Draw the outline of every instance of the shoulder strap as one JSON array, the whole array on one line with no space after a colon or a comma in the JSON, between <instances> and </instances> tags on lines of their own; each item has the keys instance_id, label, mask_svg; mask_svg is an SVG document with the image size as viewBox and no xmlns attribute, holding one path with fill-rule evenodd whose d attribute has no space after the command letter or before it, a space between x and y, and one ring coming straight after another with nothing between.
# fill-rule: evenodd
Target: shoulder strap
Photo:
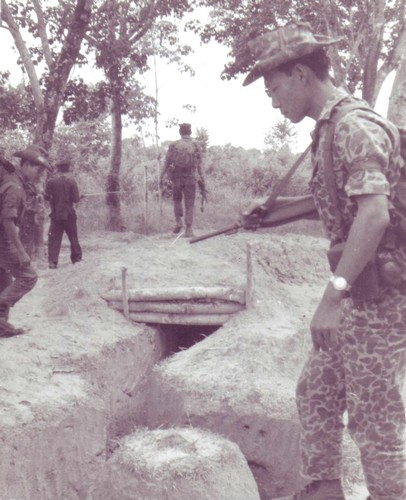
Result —
<instances>
[{"instance_id":1,"label":"shoulder strap","mask_svg":"<svg viewBox=\"0 0 406 500\"><path fill-rule=\"evenodd\" d=\"M333 168L333 146L335 129L336 125L342 117L353 110L364 110L371 111L376 114L377 114L372 108L362 103L356 101L352 101L333 110L327 125L328 127L326 134L325 142L323 152L323 166L326 190L333 205L337 208L337 212L336 216L340 219L341 215L338 209L339 203L337 191L336 181Z\"/></svg>"},{"instance_id":2,"label":"shoulder strap","mask_svg":"<svg viewBox=\"0 0 406 500\"><path fill-rule=\"evenodd\" d=\"M286 174L275 186L267 200L265 201L264 206L268 211L275 202L279 196L284 190L288 184L293 175L301 164L311 148L311 143L306 149L297 159Z\"/></svg>"}]
</instances>

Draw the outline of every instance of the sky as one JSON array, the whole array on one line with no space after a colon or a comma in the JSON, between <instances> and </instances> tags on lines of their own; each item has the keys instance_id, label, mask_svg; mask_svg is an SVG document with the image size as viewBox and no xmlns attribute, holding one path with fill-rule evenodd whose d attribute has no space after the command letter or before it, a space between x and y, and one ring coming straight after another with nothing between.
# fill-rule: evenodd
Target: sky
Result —
<instances>
[{"instance_id":1,"label":"sky","mask_svg":"<svg viewBox=\"0 0 406 500\"><path fill-rule=\"evenodd\" d=\"M283 118L278 110L272 108L271 100L266 96L262 78L247 87L242 86L245 75L241 75L236 79L230 81L221 79L221 73L227 60L228 49L214 42L207 44L201 44L196 36L189 35L188 43L193 45L194 51L188 58L188 63L194 68L195 76L179 72L176 66L157 59L157 72L159 107L158 125L160 141L176 140L179 136L177 127L166 128L165 124L170 120L176 119L180 122L188 122L192 124L193 133L199 128L205 128L209 132L209 145L221 145L230 144L248 149L252 148L263 149L265 136L277 122ZM0 45L2 49L2 56L0 60L0 71L11 70L13 84L19 83L23 77L21 70L16 64L17 56L13 48L13 41L10 35L3 27L0 31ZM292 148L297 151L304 150L310 141L310 133L314 124L313 120L307 118L296 126L297 139ZM393 76L384 85L376 109L386 116L390 88L393 81ZM140 77L150 95L155 95L155 73L151 71ZM86 81L94 81L97 72L91 67L86 70L74 69L73 76L82 75ZM131 137L136 131L130 127L124 131L124 137ZM188 104L195 106L195 112L191 112L183 107ZM152 121L145 131L154 134ZM156 139L145 134L147 145Z\"/></svg>"}]
</instances>

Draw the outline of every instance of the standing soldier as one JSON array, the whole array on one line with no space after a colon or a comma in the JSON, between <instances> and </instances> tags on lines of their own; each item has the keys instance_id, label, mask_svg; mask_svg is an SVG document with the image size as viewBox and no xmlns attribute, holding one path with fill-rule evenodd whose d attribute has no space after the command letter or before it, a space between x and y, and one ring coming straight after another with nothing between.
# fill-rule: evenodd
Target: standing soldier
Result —
<instances>
[{"instance_id":1,"label":"standing soldier","mask_svg":"<svg viewBox=\"0 0 406 500\"><path fill-rule=\"evenodd\" d=\"M20 158L20 167L16 168L3 157L0 161L0 265L1 270L0 277L0 337L7 337L24 333L23 330L13 327L8 321L9 309L34 287L37 280L37 275L30 262L30 258L25 249L20 239L17 227L21 221L25 206L26 190L30 191L30 185L41 173L44 168L51 170L50 165L40 149L35 146L30 146L14 154Z\"/></svg>"},{"instance_id":2,"label":"standing soldier","mask_svg":"<svg viewBox=\"0 0 406 500\"><path fill-rule=\"evenodd\" d=\"M185 225L186 223L185 237L192 237L193 233L192 229L195 199L196 193L196 170L198 175L198 181L204 189L204 180L202 172L200 149L196 141L191 138L191 124L184 123L179 126L180 139L170 144L165 160L165 164L160 179L160 185L162 186L164 176L167 171L172 182L174 209L176 224L174 230L175 234L179 233L182 229L183 204L181 199L184 199L185 211Z\"/></svg>"},{"instance_id":3,"label":"standing soldier","mask_svg":"<svg viewBox=\"0 0 406 500\"><path fill-rule=\"evenodd\" d=\"M329 75L329 61L324 48L339 40L313 34L309 25L304 23L291 23L254 39L249 45L257 61L245 81L245 86L263 76L267 94L272 100L272 105L295 124L308 117L316 121L312 147L313 170L310 185L315 205L334 250L340 245L342 252L310 323L313 346L298 383L296 396L301 428L302 475L308 482L305 488L288 499L303 500L344 500L341 478L341 453L344 411L348 411L348 429L360 451L362 465L371 500L406 500L405 409L402 393L406 367L406 238L400 227L400 220L395 208L399 202L397 187L404 163L400 154L400 136L395 126L343 90L335 87ZM375 266L383 257L397 267L396 276L385 275L383 265L380 270ZM266 203L248 213L247 218L267 210ZM329 134L335 112L337 117L333 135ZM378 286L362 287L369 280Z\"/></svg>"},{"instance_id":4,"label":"standing soldier","mask_svg":"<svg viewBox=\"0 0 406 500\"><path fill-rule=\"evenodd\" d=\"M43 192L44 181L41 174L32 181L26 184L26 199L24 212L19 229L20 238L31 260L35 261L39 255L39 251L43 249L43 237L45 218L45 209ZM38 154L43 155L47 158L47 153L45 149L36 145L30 145L31 150L38 151Z\"/></svg>"},{"instance_id":5,"label":"standing soldier","mask_svg":"<svg viewBox=\"0 0 406 500\"><path fill-rule=\"evenodd\" d=\"M64 232L66 233L70 242L70 247L71 251L70 256L72 264L81 261L82 257L82 251L78 240L77 223L77 219L74 204L80 202L79 190L75 179L68 174L71 165L69 160L63 160L56 164L58 174L53 177L47 182L45 190L45 199L50 202L51 210L51 222L48 235L48 254L49 268L53 269L57 268L61 245Z\"/></svg>"}]
</instances>

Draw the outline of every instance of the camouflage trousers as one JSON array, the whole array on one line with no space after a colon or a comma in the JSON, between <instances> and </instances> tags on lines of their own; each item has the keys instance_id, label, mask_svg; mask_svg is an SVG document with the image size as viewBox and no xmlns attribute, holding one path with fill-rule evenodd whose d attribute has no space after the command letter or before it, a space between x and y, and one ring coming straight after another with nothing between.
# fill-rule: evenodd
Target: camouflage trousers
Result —
<instances>
[{"instance_id":1,"label":"camouflage trousers","mask_svg":"<svg viewBox=\"0 0 406 500\"><path fill-rule=\"evenodd\" d=\"M344 301L342 325L339 334L339 347L328 352L311 352L298 383L296 397L302 429L301 441L302 475L309 479L335 479L341 477L341 452L344 412L348 411L348 431L359 448L366 481L372 500L395 500L406 499L405 411L402 393L406 367L406 286L405 289L388 289L378 301L359 303L356 308L349 299Z\"/></svg>"},{"instance_id":2,"label":"camouflage trousers","mask_svg":"<svg viewBox=\"0 0 406 500\"><path fill-rule=\"evenodd\" d=\"M185 208L185 221L186 225L192 225L193 221L195 199L196 195L196 181L194 175L174 175L172 179L173 183L173 197L175 218L177 219L183 216L183 201Z\"/></svg>"}]
</instances>

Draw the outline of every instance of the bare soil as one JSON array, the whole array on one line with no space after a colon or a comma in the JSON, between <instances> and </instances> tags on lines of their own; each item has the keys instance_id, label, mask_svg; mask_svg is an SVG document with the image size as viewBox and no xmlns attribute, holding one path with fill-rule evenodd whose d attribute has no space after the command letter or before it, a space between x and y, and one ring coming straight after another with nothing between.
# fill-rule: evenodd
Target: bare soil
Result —
<instances>
[{"instance_id":1,"label":"bare soil","mask_svg":"<svg viewBox=\"0 0 406 500\"><path fill-rule=\"evenodd\" d=\"M36 263L39 280L34 290L20 301L11 312L10 321L17 326L27 329L28 333L20 337L0 340L0 427L24 426L39 418L45 420L53 415L61 405L81 396L83 389L80 379L81 373L92 369L92 356L144 329L144 325L131 324L119 313L108 308L101 296L109 291L121 289L121 267L128 268L128 288L192 285L246 287L246 244L253 243L256 308L236 321L236 328L249 330L263 327L264 323L281 337L293 317L298 326L297 341L290 352L276 354L284 381L289 380L290 384L281 385L281 391L292 391L310 341L308 326L311 315L319 299L328 274L324 256L327 244L324 239L292 233L279 234L275 231L262 230L255 233L243 233L215 238L191 245L188 240L182 237L176 240L173 234L146 236L129 232L123 233L96 232L86 236L82 235L83 261L74 265L70 264L69 249L65 241L57 270L50 270L44 262ZM267 349L255 350L255 359L247 359L248 365L266 365L269 361ZM350 492L353 500L364 499L362 485L355 485L355 478ZM227 355L232 359L234 350L245 349L243 345L227 345ZM218 365L218 373L209 373L207 378L215 383L216 378L221 376L224 366ZM63 376L58 380L58 374L65 374L71 369L79 378L70 377L68 384ZM14 481L0 475L0 481ZM269 324L269 311L273 311L271 324ZM207 330L197 340L211 333ZM189 347L187 339L183 347ZM248 348L247 356L253 355Z\"/></svg>"}]
</instances>

